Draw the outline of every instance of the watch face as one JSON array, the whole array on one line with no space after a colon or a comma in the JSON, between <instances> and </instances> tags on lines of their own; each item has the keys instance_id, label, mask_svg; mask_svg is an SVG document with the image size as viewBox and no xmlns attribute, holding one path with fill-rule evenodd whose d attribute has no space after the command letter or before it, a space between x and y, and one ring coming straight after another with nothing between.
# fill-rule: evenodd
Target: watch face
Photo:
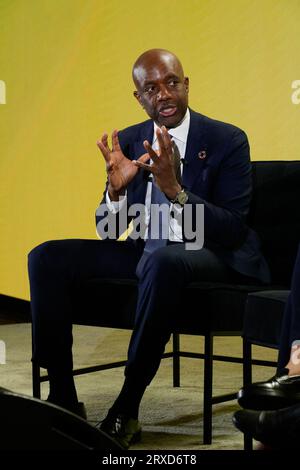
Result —
<instances>
[{"instance_id":1,"label":"watch face","mask_svg":"<svg viewBox=\"0 0 300 470\"><path fill-rule=\"evenodd\" d=\"M188 195L183 191L182 191L178 194L177 199L177 200L180 205L184 205L187 201L188 199Z\"/></svg>"}]
</instances>

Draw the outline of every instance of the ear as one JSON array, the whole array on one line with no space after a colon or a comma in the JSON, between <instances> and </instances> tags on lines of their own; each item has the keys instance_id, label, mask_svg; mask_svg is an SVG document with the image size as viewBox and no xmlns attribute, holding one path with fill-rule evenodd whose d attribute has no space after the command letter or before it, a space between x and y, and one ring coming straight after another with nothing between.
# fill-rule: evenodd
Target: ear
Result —
<instances>
[{"instance_id":1,"label":"ear","mask_svg":"<svg viewBox=\"0 0 300 470\"><path fill-rule=\"evenodd\" d=\"M186 90L187 94L189 91L189 78L187 77L184 78L184 83Z\"/></svg>"},{"instance_id":2,"label":"ear","mask_svg":"<svg viewBox=\"0 0 300 470\"><path fill-rule=\"evenodd\" d=\"M142 107L144 108L144 106L142 102L142 99L139 93L137 92L139 91L134 91L133 94L134 96Z\"/></svg>"}]
</instances>

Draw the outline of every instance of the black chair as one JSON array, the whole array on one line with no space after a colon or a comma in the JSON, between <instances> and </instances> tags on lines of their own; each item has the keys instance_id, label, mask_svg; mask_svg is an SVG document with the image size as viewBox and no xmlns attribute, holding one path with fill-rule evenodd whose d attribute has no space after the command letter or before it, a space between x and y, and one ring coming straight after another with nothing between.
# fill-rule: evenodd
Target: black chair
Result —
<instances>
[{"instance_id":1,"label":"black chair","mask_svg":"<svg viewBox=\"0 0 300 470\"><path fill-rule=\"evenodd\" d=\"M246 302L244 322L242 335L243 339L244 363L244 377L246 384L252 383L252 344L264 347L275 349L279 349L282 319L290 290L282 290L274 291L270 291L263 291L249 294ZM278 362L270 361L262 361L260 365L267 366L276 366Z\"/></svg>"},{"instance_id":2,"label":"black chair","mask_svg":"<svg viewBox=\"0 0 300 470\"><path fill-rule=\"evenodd\" d=\"M204 360L203 428L203 444L210 444L212 437L212 404L228 401L236 398L236 391L220 396L213 396L212 390L213 372L213 361L243 363L243 358L219 355L214 355L214 336L241 336L243 325L245 304L248 293L267 289L261 285L240 285L217 283L193 283L187 287L187 296L184 295L178 312L184 311L184 315L179 315L174 328L173 341L173 351L163 356L173 358L173 386L180 387L180 357L200 358ZM263 250L272 271L275 283L267 287L273 290L288 288L300 233L300 212L294 208L300 199L300 161L267 161L265 162L253 162L253 198L249 215L249 225L258 232L262 240ZM74 317L74 323L104 327L132 329L136 302L136 283L132 281L115 281L94 279L83 286L76 299L77 311ZM204 335L204 351L199 353L180 351L179 334ZM41 377L39 367L33 363L33 392L35 397L40 397L40 382L47 380L47 376ZM126 365L124 361L113 363L93 366L73 371L74 375ZM193 315L195 305L201 305L201 311L198 316ZM278 250L278 243L285 238L285 247L283 251ZM106 305L111 305L112 297L114 301L114 310L106 310ZM95 308L95 304L103 306L100 313ZM274 275L280 269L280 276Z\"/></svg>"},{"instance_id":3,"label":"black chair","mask_svg":"<svg viewBox=\"0 0 300 470\"><path fill-rule=\"evenodd\" d=\"M252 345L256 345L267 348L278 349L280 340L281 328L282 321L285 308L290 291L287 290L263 291L249 294L246 303L243 330L242 334L243 340L243 357L244 361L243 366L243 385L246 386L252 384L252 366L254 362L252 358ZM266 360L255 360L255 365L276 367L278 362ZM252 437L244 434L244 446L245 450L251 450L253 445Z\"/></svg>"},{"instance_id":4,"label":"black chair","mask_svg":"<svg viewBox=\"0 0 300 470\"><path fill-rule=\"evenodd\" d=\"M300 186L299 161L291 162L269 162L273 168L271 173L267 171L267 162L256 162L256 183L259 187L255 191L254 203L260 207L258 211L252 204L250 216L252 217L253 225L259 234L262 241L264 253L271 269L272 277L272 282L277 287L269 286L267 291L251 293L247 296L242 334L243 338L243 345L244 369L243 373L245 386L252 382L252 344L278 349L282 318L290 287L292 274L300 238L300 212L296 206L299 199ZM277 366L275 361L258 361L254 362L259 365Z\"/></svg>"}]
</instances>

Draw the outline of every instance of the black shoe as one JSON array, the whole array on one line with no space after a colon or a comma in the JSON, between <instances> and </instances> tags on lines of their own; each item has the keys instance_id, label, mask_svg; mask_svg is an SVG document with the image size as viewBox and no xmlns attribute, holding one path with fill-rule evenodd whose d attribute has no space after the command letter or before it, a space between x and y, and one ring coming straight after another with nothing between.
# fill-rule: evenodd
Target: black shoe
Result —
<instances>
[{"instance_id":1,"label":"black shoe","mask_svg":"<svg viewBox=\"0 0 300 470\"><path fill-rule=\"evenodd\" d=\"M284 368L282 372L265 382L257 382L243 388L239 391L237 397L239 405L245 409L260 410L274 410L291 406L300 402L300 376L287 376L288 370Z\"/></svg>"},{"instance_id":2,"label":"black shoe","mask_svg":"<svg viewBox=\"0 0 300 470\"><path fill-rule=\"evenodd\" d=\"M239 430L258 441L259 441L275 450L280 449L296 449L299 445L300 423L300 404L278 410L268 411L240 410L235 412L232 419L234 424Z\"/></svg>"},{"instance_id":3,"label":"black shoe","mask_svg":"<svg viewBox=\"0 0 300 470\"><path fill-rule=\"evenodd\" d=\"M115 415L109 413L105 419L98 425L95 427L99 427L101 431L103 431L114 439L121 444L124 449L128 449L130 445L140 441L141 439L141 427L137 419L135 419L128 417L123 414L119 414Z\"/></svg>"}]
</instances>

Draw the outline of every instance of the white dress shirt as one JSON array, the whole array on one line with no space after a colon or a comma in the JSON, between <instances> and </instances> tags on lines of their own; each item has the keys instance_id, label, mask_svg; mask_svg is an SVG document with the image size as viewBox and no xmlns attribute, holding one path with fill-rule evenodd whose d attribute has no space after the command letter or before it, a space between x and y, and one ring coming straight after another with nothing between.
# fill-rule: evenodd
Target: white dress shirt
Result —
<instances>
[{"instance_id":1,"label":"white dress shirt","mask_svg":"<svg viewBox=\"0 0 300 470\"><path fill-rule=\"evenodd\" d=\"M185 116L179 125L175 128L168 129L168 132L177 146L182 160L184 160L190 123L190 113L188 108ZM182 228L178 218L175 216L174 218L170 217L169 236L170 241L182 242ZM117 213L123 206L126 202L127 196L127 192L121 197L119 201L111 201L107 190L106 195L106 202L108 209L114 213ZM145 202L147 211L146 226L148 227L149 223L151 199L152 181L149 181L147 187ZM156 123L154 123L154 129L152 147L154 150L158 150L158 142L156 134L158 127ZM178 213L182 212L182 208L177 205L170 204L170 209ZM147 239L147 231L146 229L145 239ZM181 162L181 173L183 166ZM150 178L152 175L150 172Z\"/></svg>"}]
</instances>

